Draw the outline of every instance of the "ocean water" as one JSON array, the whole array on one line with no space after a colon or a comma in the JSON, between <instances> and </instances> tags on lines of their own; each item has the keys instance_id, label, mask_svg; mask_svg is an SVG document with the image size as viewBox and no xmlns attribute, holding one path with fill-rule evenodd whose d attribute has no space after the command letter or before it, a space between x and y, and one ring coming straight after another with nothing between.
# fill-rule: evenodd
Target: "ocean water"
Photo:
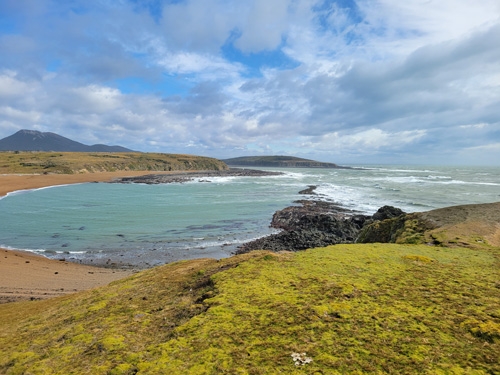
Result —
<instances>
[{"instance_id":1,"label":"ocean water","mask_svg":"<svg viewBox=\"0 0 500 375\"><path fill-rule=\"evenodd\" d=\"M0 200L0 246L39 252L47 256L87 262L108 262L130 264L140 267L148 267L180 259L207 257L220 258L230 256L238 244L274 232L268 227L274 212L294 204L296 200L309 198L297 193L310 185L317 185L316 198L331 201L366 214L372 214L382 205L393 205L407 212L424 211L447 206L500 201L500 167L359 166L364 169L263 169L284 171L282 176L202 178L188 183L155 185L91 183L53 187L12 193Z\"/></svg>"}]
</instances>

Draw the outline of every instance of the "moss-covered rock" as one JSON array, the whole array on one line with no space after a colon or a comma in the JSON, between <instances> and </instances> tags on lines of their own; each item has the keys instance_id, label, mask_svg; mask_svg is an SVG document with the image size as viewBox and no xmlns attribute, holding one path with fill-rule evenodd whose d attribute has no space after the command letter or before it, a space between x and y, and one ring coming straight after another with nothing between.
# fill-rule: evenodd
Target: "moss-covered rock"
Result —
<instances>
[{"instance_id":1,"label":"moss-covered rock","mask_svg":"<svg viewBox=\"0 0 500 375\"><path fill-rule=\"evenodd\" d=\"M436 227L433 223L423 218L416 212L411 214L406 214L393 218L374 222L363 227L359 234L356 242L361 243L390 243L413 244L422 244L428 242L427 232Z\"/></svg>"}]
</instances>

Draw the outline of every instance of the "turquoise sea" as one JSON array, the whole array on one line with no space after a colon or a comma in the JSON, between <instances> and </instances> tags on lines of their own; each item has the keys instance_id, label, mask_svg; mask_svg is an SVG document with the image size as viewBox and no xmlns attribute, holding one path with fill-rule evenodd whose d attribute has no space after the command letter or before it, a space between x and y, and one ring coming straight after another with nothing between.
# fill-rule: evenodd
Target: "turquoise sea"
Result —
<instances>
[{"instance_id":1,"label":"turquoise sea","mask_svg":"<svg viewBox=\"0 0 500 375\"><path fill-rule=\"evenodd\" d=\"M85 262L129 264L140 267L148 267L180 259L230 256L238 244L274 232L268 227L274 212L294 204L296 200L310 198L297 193L310 185L318 185L316 198L332 201L351 209L372 215L382 205L393 205L407 212L424 211L447 206L500 201L500 167L358 166L363 169L284 169L261 168L284 172L282 176L201 178L192 182L157 185L94 183L60 186L12 193L0 200L0 247L30 250L52 257Z\"/></svg>"}]
</instances>

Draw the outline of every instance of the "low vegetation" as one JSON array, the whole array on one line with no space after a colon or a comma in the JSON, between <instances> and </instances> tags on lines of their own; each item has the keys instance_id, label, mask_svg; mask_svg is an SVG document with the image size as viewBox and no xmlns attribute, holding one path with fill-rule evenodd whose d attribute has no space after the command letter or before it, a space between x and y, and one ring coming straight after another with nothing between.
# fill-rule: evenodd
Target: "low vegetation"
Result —
<instances>
[{"instance_id":1,"label":"low vegetation","mask_svg":"<svg viewBox=\"0 0 500 375\"><path fill-rule=\"evenodd\" d=\"M224 160L228 165L235 166L264 167L294 168L349 168L338 166L337 164L312 160L289 156L249 156L245 157L238 157Z\"/></svg>"},{"instance_id":2,"label":"low vegetation","mask_svg":"<svg viewBox=\"0 0 500 375\"><path fill-rule=\"evenodd\" d=\"M500 374L500 248L486 245L475 248L398 244L356 244L334 246L293 253L272 253L260 251L220 260L203 259L179 262L148 270L98 289L50 300L0 305L0 374L350 374L373 373L406 374Z\"/></svg>"},{"instance_id":3,"label":"low vegetation","mask_svg":"<svg viewBox=\"0 0 500 375\"><path fill-rule=\"evenodd\" d=\"M494 203L476 204L448 207L424 212L412 213L381 221L377 221L363 228L357 240L358 243L371 243L375 242L409 244L430 244L442 246L457 247L482 248L487 244L493 246L500 247L500 202Z\"/></svg>"},{"instance_id":4,"label":"low vegetation","mask_svg":"<svg viewBox=\"0 0 500 375\"><path fill-rule=\"evenodd\" d=\"M53 173L66 174L83 173L125 171L171 171L194 170L223 170L228 169L226 164L216 159L205 157L186 155L151 153L95 153L73 152L0 152L0 174L19 173L23 174L34 173Z\"/></svg>"}]
</instances>

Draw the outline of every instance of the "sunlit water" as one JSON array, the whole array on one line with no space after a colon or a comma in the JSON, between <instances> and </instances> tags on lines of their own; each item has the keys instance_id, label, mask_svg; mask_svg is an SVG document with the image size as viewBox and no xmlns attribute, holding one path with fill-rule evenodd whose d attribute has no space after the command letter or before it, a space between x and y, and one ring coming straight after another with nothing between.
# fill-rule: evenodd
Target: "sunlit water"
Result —
<instances>
[{"instance_id":1,"label":"sunlit water","mask_svg":"<svg viewBox=\"0 0 500 375\"><path fill-rule=\"evenodd\" d=\"M372 215L382 205L393 205L408 212L423 211L453 205L500 201L500 168L494 167L484 168L376 166L370 166L363 170L323 169L283 169L283 176L214 178L197 180L189 183L156 185L92 183L48 188L12 193L0 200L0 246L42 252L46 255L86 260L124 257L128 263L142 263L145 267L175 260L208 256L217 258L229 256L237 244L271 233L269 225L273 213L306 197L297 193L309 185L317 185L317 194L322 199L336 202L348 208Z\"/></svg>"}]
</instances>

